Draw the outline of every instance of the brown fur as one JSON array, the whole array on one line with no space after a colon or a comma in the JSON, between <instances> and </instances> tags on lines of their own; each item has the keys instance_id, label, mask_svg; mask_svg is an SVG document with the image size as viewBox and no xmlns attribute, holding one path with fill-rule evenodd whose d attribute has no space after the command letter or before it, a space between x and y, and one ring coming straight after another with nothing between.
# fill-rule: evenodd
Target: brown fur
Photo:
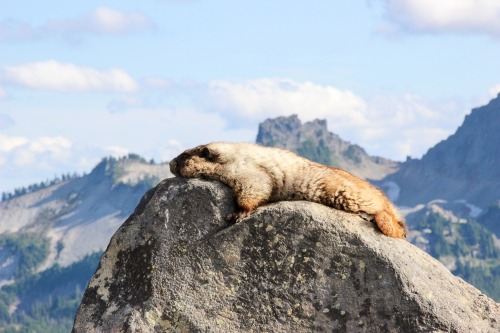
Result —
<instances>
[{"instance_id":1,"label":"brown fur","mask_svg":"<svg viewBox=\"0 0 500 333\"><path fill-rule=\"evenodd\" d=\"M237 214L238 218L247 216L258 207L267 203L286 200L305 200L320 203L338 209L372 218L379 229L387 236L398 238L405 238L407 230L404 221L399 215L396 209L382 191L367 182L341 169L325 166L303 158L289 151L246 143L210 143L186 151L171 161L170 166L172 173L179 176L219 180L228 185L235 193L237 202L241 210Z\"/></svg>"}]
</instances>

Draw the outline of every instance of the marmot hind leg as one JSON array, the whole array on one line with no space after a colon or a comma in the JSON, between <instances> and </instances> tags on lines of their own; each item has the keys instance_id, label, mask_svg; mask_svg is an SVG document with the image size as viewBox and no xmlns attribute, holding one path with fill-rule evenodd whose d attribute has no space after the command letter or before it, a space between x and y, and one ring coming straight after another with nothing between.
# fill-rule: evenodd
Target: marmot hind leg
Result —
<instances>
[{"instance_id":1,"label":"marmot hind leg","mask_svg":"<svg viewBox=\"0 0 500 333\"><path fill-rule=\"evenodd\" d=\"M390 237L397 238L405 238L407 234L407 229L403 221L399 219L393 214L387 211L381 211L374 214L374 219L375 223L382 233Z\"/></svg>"}]
</instances>

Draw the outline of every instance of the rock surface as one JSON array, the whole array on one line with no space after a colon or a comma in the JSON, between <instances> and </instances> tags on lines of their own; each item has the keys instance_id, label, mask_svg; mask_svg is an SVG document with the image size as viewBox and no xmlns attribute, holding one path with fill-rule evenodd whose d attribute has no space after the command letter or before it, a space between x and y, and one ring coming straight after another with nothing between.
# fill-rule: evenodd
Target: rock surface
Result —
<instances>
[{"instance_id":1,"label":"rock surface","mask_svg":"<svg viewBox=\"0 0 500 333\"><path fill-rule=\"evenodd\" d=\"M500 306L464 281L454 276L439 262L406 241L385 237L369 223L353 215L308 202L281 202L258 209L253 215L234 225L228 225L223 218L234 210L234 199L230 190L221 183L175 178L164 181L146 194L132 216L123 224L113 237L86 291L75 320L73 332L410 332L500 332Z\"/></svg>"}]
</instances>

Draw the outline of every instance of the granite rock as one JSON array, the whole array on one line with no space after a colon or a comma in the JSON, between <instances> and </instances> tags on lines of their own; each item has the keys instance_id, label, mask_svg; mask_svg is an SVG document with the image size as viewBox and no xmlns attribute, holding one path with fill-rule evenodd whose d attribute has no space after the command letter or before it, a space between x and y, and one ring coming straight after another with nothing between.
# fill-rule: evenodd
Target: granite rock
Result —
<instances>
[{"instance_id":1,"label":"granite rock","mask_svg":"<svg viewBox=\"0 0 500 333\"><path fill-rule=\"evenodd\" d=\"M309 202L281 202L262 207L249 217L235 224L228 223L224 218L235 210L234 196L229 188L217 182L194 179L173 178L164 181L146 194L134 212L114 235L85 293L74 323L73 332L369 332L500 332L500 305L461 279L452 275L441 263L408 242L384 236L370 223L354 215Z\"/></svg>"}]
</instances>

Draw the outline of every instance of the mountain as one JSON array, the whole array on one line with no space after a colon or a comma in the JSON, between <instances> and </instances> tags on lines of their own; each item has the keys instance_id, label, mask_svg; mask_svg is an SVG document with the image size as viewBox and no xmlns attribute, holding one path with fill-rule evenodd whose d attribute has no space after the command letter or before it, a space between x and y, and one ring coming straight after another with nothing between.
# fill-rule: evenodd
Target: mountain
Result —
<instances>
[{"instance_id":1,"label":"mountain","mask_svg":"<svg viewBox=\"0 0 500 333\"><path fill-rule=\"evenodd\" d=\"M499 247L500 247L500 200L489 206L479 217L477 221L484 226L494 234Z\"/></svg>"},{"instance_id":2,"label":"mountain","mask_svg":"<svg viewBox=\"0 0 500 333\"><path fill-rule=\"evenodd\" d=\"M399 195L395 198L398 205L411 206L437 199L443 199L449 201L464 200L483 209L492 204L500 198L500 95L484 106L473 109L455 133L429 150L421 159L410 159L401 164L398 171L385 177L380 183L382 187L397 189Z\"/></svg>"},{"instance_id":3,"label":"mountain","mask_svg":"<svg viewBox=\"0 0 500 333\"><path fill-rule=\"evenodd\" d=\"M442 262L455 274L463 278L496 299L500 299L500 133L500 95L485 106L473 109L455 133L432 148L420 159L409 159L400 165L399 170L374 183L382 188L401 207L410 231L408 240L429 253Z\"/></svg>"},{"instance_id":4,"label":"mountain","mask_svg":"<svg viewBox=\"0 0 500 333\"><path fill-rule=\"evenodd\" d=\"M132 154L124 158L105 158L86 176L76 177L0 202L0 287L0 327L22 321L28 331L54 332L54 327L67 327L81 298L84 289L95 269L101 253L107 246L111 237L127 217L131 214L145 192L165 178L171 176L168 164L160 164L148 163L137 155ZM56 319L57 325L47 325ZM36 325L30 331L30 324Z\"/></svg>"},{"instance_id":5,"label":"mountain","mask_svg":"<svg viewBox=\"0 0 500 333\"><path fill-rule=\"evenodd\" d=\"M403 209L409 231L407 240L433 256L440 261L454 274L463 278L496 300L500 300L500 239L490 227L495 224L498 232L498 215L490 216L499 212L493 207L474 218L470 216L470 205L463 201L455 202L448 202L444 200L435 200L425 204L421 204L409 209Z\"/></svg>"},{"instance_id":6,"label":"mountain","mask_svg":"<svg viewBox=\"0 0 500 333\"><path fill-rule=\"evenodd\" d=\"M339 167L347 170L361 178L375 179L379 179L398 170L399 163L384 158L371 156L366 153L364 149L359 146L343 140L337 135L328 131L326 120L315 120L302 124L297 115L293 115L288 117L280 117L273 119L268 119L259 125L259 128L256 142L261 145L279 147L293 151L311 160L327 165Z\"/></svg>"},{"instance_id":7,"label":"mountain","mask_svg":"<svg viewBox=\"0 0 500 333\"><path fill-rule=\"evenodd\" d=\"M47 257L37 269L41 271L57 263L62 266L66 266L99 249L104 249L113 233L131 212L144 193L162 179L171 175L167 164L150 164L134 154L129 157L120 159L108 158L101 161L88 175L57 184L41 190L0 203L0 234L35 234L46 239L49 243ZM2 263L0 271L0 284L6 284L10 277L6 272L6 265ZM0 254L6 261L17 262L14 255L8 255L9 250L4 247Z\"/></svg>"}]
</instances>

